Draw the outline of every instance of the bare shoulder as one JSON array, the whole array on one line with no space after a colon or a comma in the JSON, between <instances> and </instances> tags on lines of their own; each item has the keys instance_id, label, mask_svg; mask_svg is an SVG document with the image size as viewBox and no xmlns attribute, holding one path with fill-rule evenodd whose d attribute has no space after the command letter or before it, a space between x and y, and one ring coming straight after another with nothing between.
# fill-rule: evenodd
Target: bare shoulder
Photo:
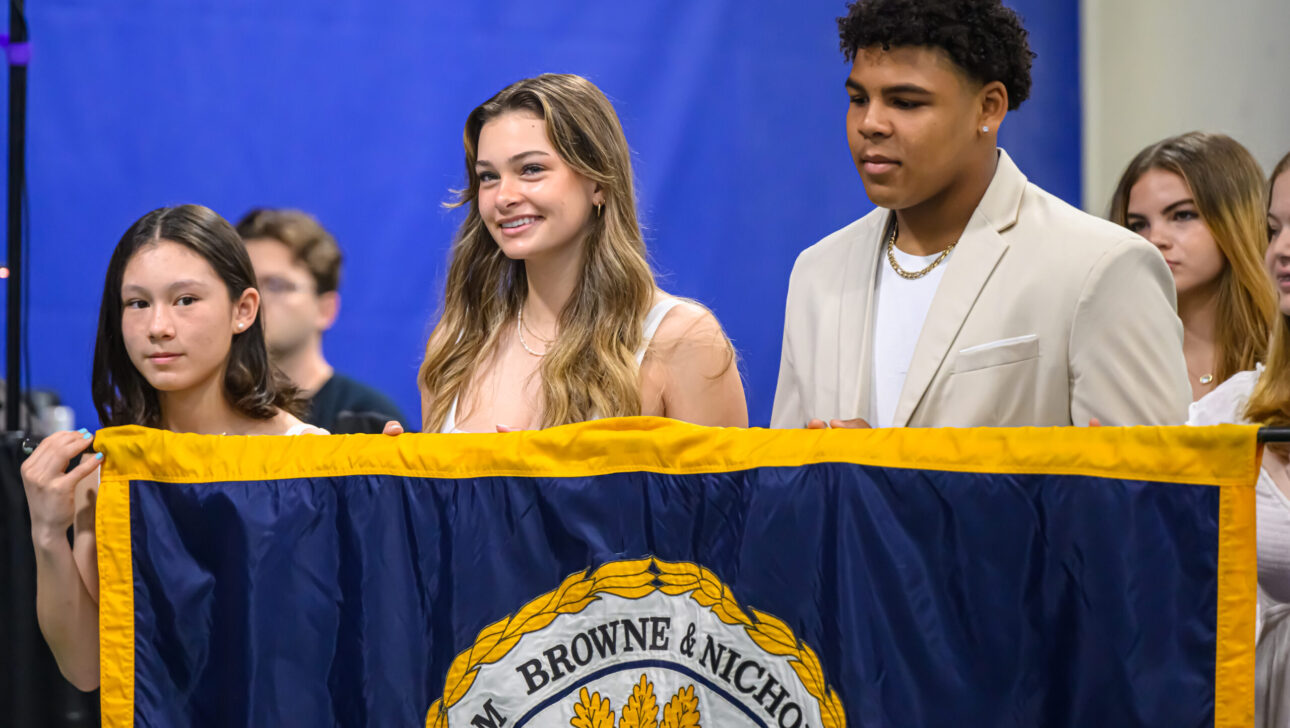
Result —
<instances>
[{"instance_id":1,"label":"bare shoulder","mask_svg":"<svg viewBox=\"0 0 1290 728\"><path fill-rule=\"evenodd\" d=\"M724 348L728 343L722 327L714 314L704 306L691 300L680 298L675 306L665 315L653 337L652 345L659 350L690 344L710 345L715 342Z\"/></svg>"},{"instance_id":2,"label":"bare shoulder","mask_svg":"<svg viewBox=\"0 0 1290 728\"><path fill-rule=\"evenodd\" d=\"M697 377L701 379L713 379L735 370L736 355L733 346L714 314L699 303L685 299L678 299L678 303L670 309L660 323L650 342L643 363L643 369L648 373L657 368L665 379L674 381Z\"/></svg>"},{"instance_id":3,"label":"bare shoulder","mask_svg":"<svg viewBox=\"0 0 1290 728\"><path fill-rule=\"evenodd\" d=\"M747 426L747 408L733 346L713 313L699 303L680 299L660 322L642 366L643 392L651 389L660 393L661 415L697 424L712 426Z\"/></svg>"}]
</instances>

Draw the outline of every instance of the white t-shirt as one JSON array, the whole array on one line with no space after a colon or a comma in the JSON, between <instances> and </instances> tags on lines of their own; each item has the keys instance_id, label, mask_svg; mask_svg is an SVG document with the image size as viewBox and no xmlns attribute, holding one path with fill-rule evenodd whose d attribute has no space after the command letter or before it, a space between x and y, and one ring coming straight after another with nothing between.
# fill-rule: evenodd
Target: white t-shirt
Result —
<instances>
[{"instance_id":1,"label":"white t-shirt","mask_svg":"<svg viewBox=\"0 0 1290 728\"><path fill-rule=\"evenodd\" d=\"M916 345L932 301L953 253L925 276L913 280L900 277L891 266L885 248L880 252L875 295L876 303L873 326L873 359L869 422L874 427L892 427L895 412ZM903 270L919 271L931 264L940 254L921 256L906 254L893 246L892 253Z\"/></svg>"}]
</instances>

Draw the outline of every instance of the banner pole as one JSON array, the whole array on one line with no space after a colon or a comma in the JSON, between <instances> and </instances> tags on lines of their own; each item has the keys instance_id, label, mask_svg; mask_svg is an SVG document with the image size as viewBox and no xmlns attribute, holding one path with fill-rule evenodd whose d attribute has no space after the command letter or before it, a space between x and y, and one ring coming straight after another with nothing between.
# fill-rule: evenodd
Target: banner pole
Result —
<instances>
[{"instance_id":1,"label":"banner pole","mask_svg":"<svg viewBox=\"0 0 1290 728\"><path fill-rule=\"evenodd\" d=\"M9 34L5 47L9 68L8 188L7 205L7 265L9 272L7 291L6 344L6 370L5 429L11 433L20 430L22 337L23 233L23 196L25 192L25 136L27 81L27 66L29 50L23 0L10 0Z\"/></svg>"},{"instance_id":2,"label":"banner pole","mask_svg":"<svg viewBox=\"0 0 1290 728\"><path fill-rule=\"evenodd\" d=\"M1258 431L1257 436L1257 440L1260 444L1290 442L1290 428L1282 427L1261 427Z\"/></svg>"}]
</instances>

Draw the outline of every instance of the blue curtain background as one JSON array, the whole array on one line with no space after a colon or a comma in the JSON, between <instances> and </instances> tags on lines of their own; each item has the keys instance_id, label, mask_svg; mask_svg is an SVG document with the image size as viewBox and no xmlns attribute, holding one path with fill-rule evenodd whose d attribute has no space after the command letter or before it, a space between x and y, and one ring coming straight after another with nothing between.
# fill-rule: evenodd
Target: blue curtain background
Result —
<instances>
[{"instance_id":1,"label":"blue curtain background","mask_svg":"<svg viewBox=\"0 0 1290 728\"><path fill-rule=\"evenodd\" d=\"M128 225L151 208L186 202L206 204L233 221L252 205L293 206L312 212L337 236L345 254L341 317L324 342L335 368L383 389L408 413L419 412L415 373L441 297L449 244L462 213L441 207L463 180L461 127L470 109L513 80L549 71L585 74L614 101L635 154L640 210L653 262L666 291L700 300L718 315L738 349L753 425L767 424L776 380L788 275L799 251L871 209L848 153L844 129L846 65L839 54L835 18L846 11L843 0L581 2L570 0L471 3L284 0L34 0L26 4L34 53L30 68L28 129L29 269L27 376L32 386L57 390L86 427L97 423L88 391L101 282L111 250ZM1081 204L1078 0L1008 0L1023 15L1036 53L1033 97L1004 123L1001 141L1032 180L1075 205Z\"/></svg>"}]
</instances>

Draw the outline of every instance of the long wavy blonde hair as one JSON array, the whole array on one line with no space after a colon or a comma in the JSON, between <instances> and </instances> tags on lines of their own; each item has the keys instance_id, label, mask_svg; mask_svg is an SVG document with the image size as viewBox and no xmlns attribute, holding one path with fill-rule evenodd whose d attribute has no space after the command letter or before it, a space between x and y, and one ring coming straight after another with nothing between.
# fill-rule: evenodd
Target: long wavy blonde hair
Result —
<instances>
[{"instance_id":1,"label":"long wavy blonde hair","mask_svg":"<svg viewBox=\"0 0 1290 728\"><path fill-rule=\"evenodd\" d=\"M1248 401L1245 415L1248 421L1275 427L1290 427L1290 316L1281 313L1272 329L1266 365ZM1276 166L1268 182L1267 206L1270 210L1272 191L1279 177L1288 176L1280 183L1290 186L1290 154L1286 154Z\"/></svg>"},{"instance_id":2,"label":"long wavy blonde hair","mask_svg":"<svg viewBox=\"0 0 1290 728\"><path fill-rule=\"evenodd\" d=\"M1120 179L1112 199L1111 220L1127 228L1128 204L1131 188L1150 169L1172 172L1183 179L1191 193L1199 214L1227 263L1220 275L1217 311L1215 381L1221 382L1238 372L1252 369L1266 357L1269 332L1278 308L1263 260L1267 242L1265 183L1260 165L1246 148L1227 135L1192 132L1163 140L1142 150L1129 164Z\"/></svg>"},{"instance_id":3,"label":"long wavy blonde hair","mask_svg":"<svg viewBox=\"0 0 1290 728\"><path fill-rule=\"evenodd\" d=\"M465 164L468 183L452 206L465 206L468 211L453 244L441 318L429 338L419 377L423 398L423 427L427 432L441 429L454 399L465 393L474 372L494 352L504 325L519 313L528 295L524 262L507 258L487 230L478 208L479 177L475 169L480 131L486 123L508 112L526 112L546 121L547 137L561 159L580 175L598 184L605 198L601 214L589 216L578 285L557 318L559 335L540 365L543 427L603 417L639 415L642 407L639 368L634 355L643 342L642 327L656 288L637 217L629 148L613 105L593 83L577 75L546 74L507 86L468 115L464 132Z\"/></svg>"}]
</instances>

